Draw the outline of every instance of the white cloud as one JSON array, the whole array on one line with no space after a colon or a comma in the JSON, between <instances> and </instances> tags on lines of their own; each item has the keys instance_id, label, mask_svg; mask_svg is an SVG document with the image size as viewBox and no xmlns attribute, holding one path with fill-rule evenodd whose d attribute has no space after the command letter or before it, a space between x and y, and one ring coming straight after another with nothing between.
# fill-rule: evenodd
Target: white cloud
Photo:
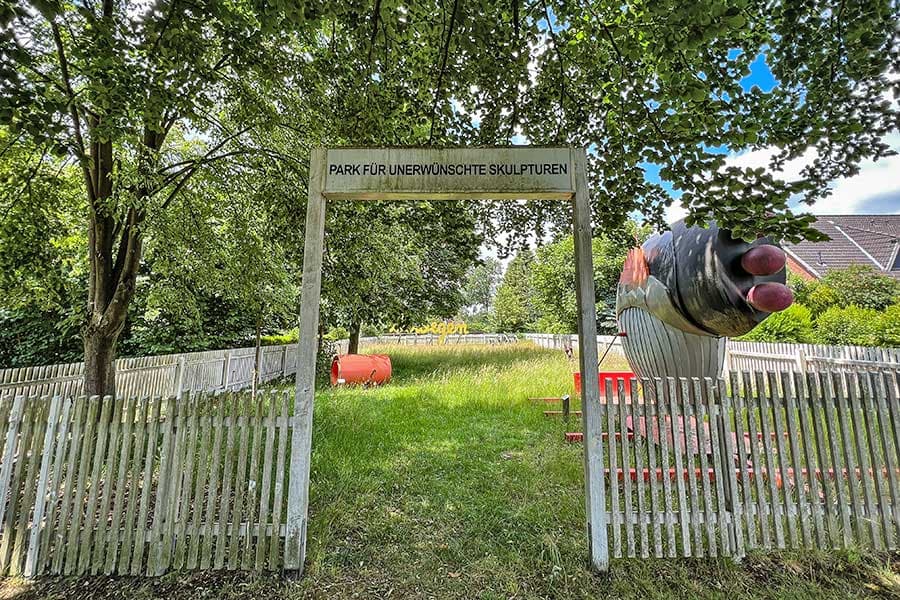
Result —
<instances>
[{"instance_id":1,"label":"white cloud","mask_svg":"<svg viewBox=\"0 0 900 600\"><path fill-rule=\"evenodd\" d=\"M870 212L900 214L900 154L876 161L863 161L858 175L838 179L830 184L833 190L831 195L812 206L801 205L800 210L814 214L856 214ZM769 163L778 150L774 148L763 148L754 151L730 155L726 160L726 165L744 168L769 168ZM812 162L816 152L811 148L802 156L786 163L783 168L772 173L789 181L798 179L803 168ZM676 200L666 211L666 220L671 223L686 216L687 210ZM892 149L900 153L900 133L893 133L885 140Z\"/></svg>"}]
</instances>

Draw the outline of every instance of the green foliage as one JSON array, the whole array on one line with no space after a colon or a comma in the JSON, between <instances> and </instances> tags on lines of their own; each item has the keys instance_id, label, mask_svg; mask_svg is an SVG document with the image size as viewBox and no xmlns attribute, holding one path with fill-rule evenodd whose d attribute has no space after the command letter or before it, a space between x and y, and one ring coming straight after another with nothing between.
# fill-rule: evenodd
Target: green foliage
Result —
<instances>
[{"instance_id":1,"label":"green foliage","mask_svg":"<svg viewBox=\"0 0 900 600\"><path fill-rule=\"evenodd\" d=\"M488 258L468 271L464 292L466 308L474 314L490 311L495 293L502 275L502 266L499 260L492 258Z\"/></svg>"},{"instance_id":2,"label":"green foliage","mask_svg":"<svg viewBox=\"0 0 900 600\"><path fill-rule=\"evenodd\" d=\"M808 343L813 341L812 319L810 310L802 304L796 302L784 311L771 314L751 331L738 339L744 341L777 342Z\"/></svg>"},{"instance_id":3,"label":"green foliage","mask_svg":"<svg viewBox=\"0 0 900 600\"><path fill-rule=\"evenodd\" d=\"M875 310L851 305L843 308L836 306L831 307L817 317L814 338L817 343L832 345L852 345L875 346L879 344L880 338L881 313Z\"/></svg>"},{"instance_id":4,"label":"green foliage","mask_svg":"<svg viewBox=\"0 0 900 600\"><path fill-rule=\"evenodd\" d=\"M536 316L535 308L533 304L533 288L531 282L531 271L534 260L534 254L528 249L519 251L509 264L495 296L493 318L497 330L505 332L518 332L528 330L534 321Z\"/></svg>"},{"instance_id":5,"label":"green foliage","mask_svg":"<svg viewBox=\"0 0 900 600\"><path fill-rule=\"evenodd\" d=\"M888 275L876 271L873 267L866 265L853 265L843 269L828 271L820 281L820 287L827 286L833 290L836 300L835 305L842 307L853 305L864 308L868 308L879 311L883 310L900 299L900 281Z\"/></svg>"},{"instance_id":6,"label":"green foliage","mask_svg":"<svg viewBox=\"0 0 900 600\"><path fill-rule=\"evenodd\" d=\"M789 284L794 292L795 300L808 306L815 317L832 307L847 307L853 305L880 311L900 300L900 281L867 265L852 265L846 268L831 270L818 281L806 281L794 276L789 278Z\"/></svg>"},{"instance_id":7,"label":"green foliage","mask_svg":"<svg viewBox=\"0 0 900 600\"><path fill-rule=\"evenodd\" d=\"M262 335L260 339L261 345L284 345L297 343L299 338L299 328L295 328L284 332L274 334Z\"/></svg>"},{"instance_id":8,"label":"green foliage","mask_svg":"<svg viewBox=\"0 0 900 600\"><path fill-rule=\"evenodd\" d=\"M880 345L891 347L900 347L900 302L887 308L881 315L879 326Z\"/></svg>"},{"instance_id":9,"label":"green foliage","mask_svg":"<svg viewBox=\"0 0 900 600\"><path fill-rule=\"evenodd\" d=\"M578 318L577 311L575 260L573 236L568 236L558 241L538 249L535 262L531 272L535 308L540 316L537 323L539 331L547 333L577 333ZM643 242L649 233L649 227L641 227L629 220L624 227L609 234L597 236L592 241L592 253L598 332L616 333L615 308L617 283L628 249Z\"/></svg>"}]
</instances>

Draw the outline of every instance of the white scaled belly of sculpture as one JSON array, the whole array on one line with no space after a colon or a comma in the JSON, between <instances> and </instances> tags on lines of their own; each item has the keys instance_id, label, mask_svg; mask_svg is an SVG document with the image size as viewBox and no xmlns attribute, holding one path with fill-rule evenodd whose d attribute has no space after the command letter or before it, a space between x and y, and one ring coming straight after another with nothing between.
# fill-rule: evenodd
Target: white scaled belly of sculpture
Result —
<instances>
[{"instance_id":1,"label":"white scaled belly of sculpture","mask_svg":"<svg viewBox=\"0 0 900 600\"><path fill-rule=\"evenodd\" d=\"M689 333L671 326L641 308L627 308L618 315L619 331L625 334L622 341L627 359L637 377L641 378L670 377L703 378L707 377L714 378L720 376L723 366L725 350L725 338Z\"/></svg>"}]
</instances>

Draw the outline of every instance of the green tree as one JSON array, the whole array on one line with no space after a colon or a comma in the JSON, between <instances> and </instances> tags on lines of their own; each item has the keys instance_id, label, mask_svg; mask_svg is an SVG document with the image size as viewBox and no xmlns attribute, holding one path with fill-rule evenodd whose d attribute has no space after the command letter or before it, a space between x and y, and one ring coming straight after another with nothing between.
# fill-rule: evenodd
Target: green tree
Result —
<instances>
[{"instance_id":1,"label":"green tree","mask_svg":"<svg viewBox=\"0 0 900 600\"><path fill-rule=\"evenodd\" d=\"M556 242L538 249L532 271L532 284L534 291L534 305L539 314L538 329L543 332L558 333L576 333L578 325L575 267L574 244L572 236L568 236ZM642 243L649 233L649 228L639 226L630 220L626 226L609 234L596 237L592 240L592 252L594 275L594 283L598 331L608 333L616 333L615 307L617 283L628 249Z\"/></svg>"},{"instance_id":2,"label":"green tree","mask_svg":"<svg viewBox=\"0 0 900 600\"><path fill-rule=\"evenodd\" d=\"M493 319L497 330L503 332L520 332L532 327L536 316L533 300L534 292L531 281L531 271L534 261L534 254L529 250L525 249L519 251L508 265L497 291L494 301Z\"/></svg>"},{"instance_id":3,"label":"green tree","mask_svg":"<svg viewBox=\"0 0 900 600\"><path fill-rule=\"evenodd\" d=\"M464 293L466 308L476 315L490 311L502 273L502 265L499 260L489 257L471 269L467 273Z\"/></svg>"}]
</instances>

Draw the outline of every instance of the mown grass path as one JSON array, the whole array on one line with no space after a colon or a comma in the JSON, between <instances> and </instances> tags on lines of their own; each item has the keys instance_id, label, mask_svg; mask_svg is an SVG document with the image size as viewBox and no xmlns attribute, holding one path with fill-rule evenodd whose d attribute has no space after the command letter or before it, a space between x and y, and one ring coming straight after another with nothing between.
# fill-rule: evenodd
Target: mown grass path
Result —
<instances>
[{"instance_id":1,"label":"mown grass path","mask_svg":"<svg viewBox=\"0 0 900 600\"><path fill-rule=\"evenodd\" d=\"M885 597L900 593L900 580L890 566L895 557L813 553L747 558L740 566L726 560L614 561L609 576L594 575L587 566L581 446L563 443L564 423L543 416L544 405L528 402L527 397L572 393L572 365L562 353L521 345L497 347L396 347L369 350L391 354L395 379L382 389L328 389L317 395L313 449L310 536L305 576L297 582L272 574L175 574L159 579L46 580L33 585L8 582L6 591L23 597L240 598L646 598L818 598Z\"/></svg>"}]
</instances>

